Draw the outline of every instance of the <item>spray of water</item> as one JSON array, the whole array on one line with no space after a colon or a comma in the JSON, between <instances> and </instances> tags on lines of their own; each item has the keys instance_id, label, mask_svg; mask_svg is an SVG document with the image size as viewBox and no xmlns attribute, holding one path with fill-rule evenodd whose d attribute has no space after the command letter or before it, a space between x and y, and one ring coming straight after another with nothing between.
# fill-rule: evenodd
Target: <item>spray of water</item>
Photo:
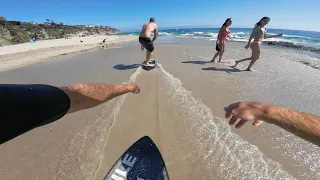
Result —
<instances>
[{"instance_id":1,"label":"spray of water","mask_svg":"<svg viewBox=\"0 0 320 180\"><path fill-rule=\"evenodd\" d=\"M218 170L219 176L228 179L294 179L289 173L283 170L280 164L268 158L255 146L247 142L237 135L233 133L227 123L223 120L212 115L211 109L209 108L199 100L195 99L190 91L186 90L182 85L181 81L165 71L161 65L159 65L162 79L164 85L162 91L166 93L166 96L171 98L168 101L182 117L182 118L189 133L193 134L193 140L199 145L197 145L199 152L203 149L210 149L210 152L200 152L198 158L202 158L206 162L208 162L207 170L213 169Z\"/></svg>"},{"instance_id":2,"label":"spray of water","mask_svg":"<svg viewBox=\"0 0 320 180\"><path fill-rule=\"evenodd\" d=\"M74 135L69 144L68 150L64 153L62 158L60 161L59 166L54 177L55 180L74 179L86 179L91 180L95 175L95 171L98 169L100 162L104 145L107 141L109 135L110 129L113 125L119 111L127 95L124 95L120 97L112 100L105 104L101 112L100 116L96 119L89 122L83 130L78 133ZM141 68L138 68L136 72L129 77L129 82L135 82L141 71Z\"/></svg>"}]
</instances>

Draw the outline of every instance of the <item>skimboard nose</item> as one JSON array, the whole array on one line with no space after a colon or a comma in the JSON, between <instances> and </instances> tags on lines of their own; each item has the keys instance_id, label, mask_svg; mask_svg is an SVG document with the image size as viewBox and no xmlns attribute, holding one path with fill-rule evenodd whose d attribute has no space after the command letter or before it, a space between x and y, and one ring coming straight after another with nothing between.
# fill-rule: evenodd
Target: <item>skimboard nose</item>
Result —
<instances>
[{"instance_id":1,"label":"skimboard nose","mask_svg":"<svg viewBox=\"0 0 320 180\"><path fill-rule=\"evenodd\" d=\"M118 179L129 180L170 180L166 169L165 164L159 151L157 147L150 137L144 136L133 144L132 146L127 149L117 161L112 168L105 177L104 180L114 180Z\"/></svg>"}]
</instances>

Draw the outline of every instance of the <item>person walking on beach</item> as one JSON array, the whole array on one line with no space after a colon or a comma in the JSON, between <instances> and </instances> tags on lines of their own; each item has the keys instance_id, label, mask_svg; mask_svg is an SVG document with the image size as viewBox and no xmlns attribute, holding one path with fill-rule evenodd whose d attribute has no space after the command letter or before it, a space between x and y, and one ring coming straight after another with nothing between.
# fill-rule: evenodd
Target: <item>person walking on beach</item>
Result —
<instances>
[{"instance_id":1,"label":"person walking on beach","mask_svg":"<svg viewBox=\"0 0 320 180\"><path fill-rule=\"evenodd\" d=\"M141 45L141 50L147 49L146 56L145 65L147 66L151 65L149 63L152 55L154 54L154 46L153 44L156 39L157 39L158 35L158 27L156 23L154 18L150 18L150 19L149 23L143 25L142 29L139 36L139 41ZM153 32L154 36L152 40L151 41L150 37Z\"/></svg>"},{"instance_id":2,"label":"person walking on beach","mask_svg":"<svg viewBox=\"0 0 320 180\"><path fill-rule=\"evenodd\" d=\"M227 38L227 37L231 39L230 35L229 37L230 31L230 26L232 23L232 19L228 17L220 29L217 39L216 44L216 48L217 52L214 56L210 62L215 62L215 60L219 55L219 61L217 62L221 62L222 57L225 50L225 42Z\"/></svg>"},{"instance_id":3,"label":"person walking on beach","mask_svg":"<svg viewBox=\"0 0 320 180\"><path fill-rule=\"evenodd\" d=\"M247 61L251 61L249 65L246 70L247 71L251 71L251 69L252 67L259 58L260 54L260 46L263 39L270 38L279 37L283 35L284 34L280 34L269 36L266 35L267 30L265 26L269 23L270 19L269 17L264 17L257 23L256 23L255 27L254 27L250 37L248 43L245 47L245 49L248 49L250 47L252 51L252 53L251 57L236 61L235 60L235 65L230 67L236 67L240 62ZM255 41L251 42L253 38L255 39L253 40Z\"/></svg>"}]
</instances>

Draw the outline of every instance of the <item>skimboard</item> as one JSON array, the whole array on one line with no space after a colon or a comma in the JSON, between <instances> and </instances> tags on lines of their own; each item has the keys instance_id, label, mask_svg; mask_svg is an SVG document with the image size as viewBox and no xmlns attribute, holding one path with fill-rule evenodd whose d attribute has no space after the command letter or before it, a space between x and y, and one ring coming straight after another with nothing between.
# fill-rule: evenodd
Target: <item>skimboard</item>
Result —
<instances>
[{"instance_id":1,"label":"skimboard","mask_svg":"<svg viewBox=\"0 0 320 180\"><path fill-rule=\"evenodd\" d=\"M165 164L159 151L154 142L148 136L144 136L133 144L132 146L127 149L117 161L105 177L104 180L170 180L166 169Z\"/></svg>"},{"instance_id":2,"label":"skimboard","mask_svg":"<svg viewBox=\"0 0 320 180\"><path fill-rule=\"evenodd\" d=\"M157 65L156 61L154 60L156 59L150 59L150 66L145 66L144 63L141 65L143 69L148 71L149 70L154 69Z\"/></svg>"}]
</instances>

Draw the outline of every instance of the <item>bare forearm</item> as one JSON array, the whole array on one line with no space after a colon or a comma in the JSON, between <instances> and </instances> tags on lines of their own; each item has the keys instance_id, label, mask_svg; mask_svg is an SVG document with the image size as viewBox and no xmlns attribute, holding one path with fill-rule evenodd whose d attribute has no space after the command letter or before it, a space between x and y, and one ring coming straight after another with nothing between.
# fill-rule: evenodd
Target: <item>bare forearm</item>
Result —
<instances>
[{"instance_id":1,"label":"bare forearm","mask_svg":"<svg viewBox=\"0 0 320 180\"><path fill-rule=\"evenodd\" d=\"M129 92L132 92L133 90L132 84L97 84L91 83L93 84L75 84L60 88L68 95L70 99L70 110L67 112L70 113L94 107L103 103L111 99Z\"/></svg>"},{"instance_id":2,"label":"bare forearm","mask_svg":"<svg viewBox=\"0 0 320 180\"><path fill-rule=\"evenodd\" d=\"M251 35L248 41L248 45L252 43L251 42L253 38L253 36Z\"/></svg>"},{"instance_id":3,"label":"bare forearm","mask_svg":"<svg viewBox=\"0 0 320 180\"><path fill-rule=\"evenodd\" d=\"M272 106L268 111L268 121L276 125L281 127L286 130L306 140L319 146L320 146L320 117L318 116L310 115L305 113L293 111L293 110L275 106Z\"/></svg>"},{"instance_id":4,"label":"bare forearm","mask_svg":"<svg viewBox=\"0 0 320 180\"><path fill-rule=\"evenodd\" d=\"M269 38L280 37L282 35L278 34L276 35L274 35L266 36L265 39Z\"/></svg>"},{"instance_id":5,"label":"bare forearm","mask_svg":"<svg viewBox=\"0 0 320 180\"><path fill-rule=\"evenodd\" d=\"M155 34L153 40L152 39L153 43L158 37L158 34Z\"/></svg>"},{"instance_id":6,"label":"bare forearm","mask_svg":"<svg viewBox=\"0 0 320 180\"><path fill-rule=\"evenodd\" d=\"M153 42L158 38L155 36L152 41Z\"/></svg>"}]
</instances>

